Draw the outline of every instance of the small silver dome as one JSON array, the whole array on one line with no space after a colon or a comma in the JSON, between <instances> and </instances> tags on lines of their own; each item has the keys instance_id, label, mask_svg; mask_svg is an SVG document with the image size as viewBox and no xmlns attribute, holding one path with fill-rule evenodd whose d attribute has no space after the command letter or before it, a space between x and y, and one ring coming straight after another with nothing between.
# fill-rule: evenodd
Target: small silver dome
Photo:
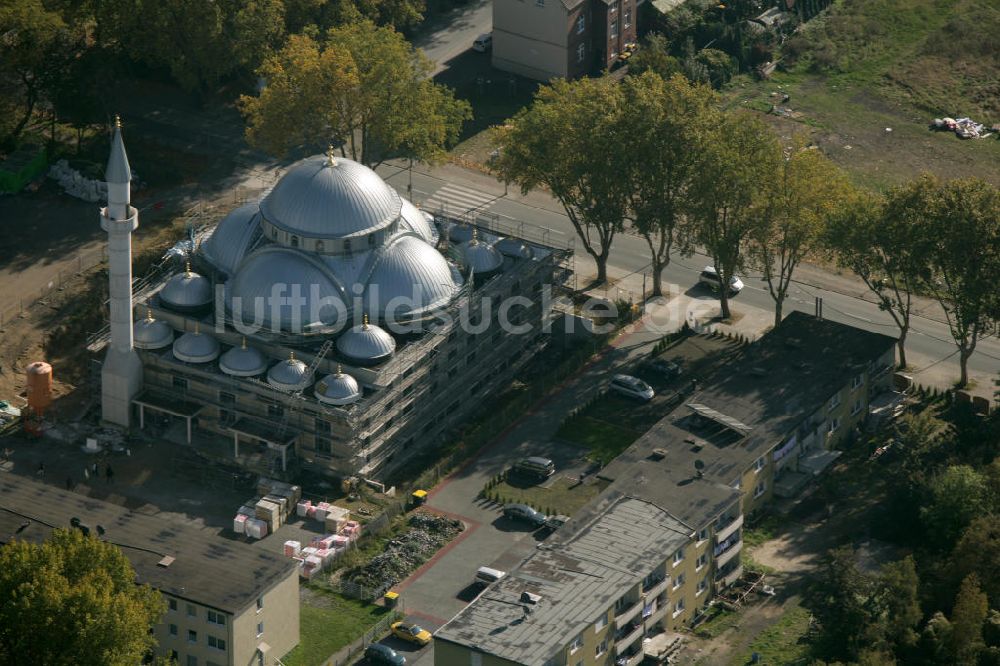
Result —
<instances>
[{"instance_id":1,"label":"small silver dome","mask_svg":"<svg viewBox=\"0 0 1000 666\"><path fill-rule=\"evenodd\" d=\"M364 315L363 322L360 326L356 326L343 333L337 340L336 344L338 352L347 360L352 363L363 366L376 364L386 359L394 353L396 345L395 340L383 329L369 323L368 316Z\"/></svg>"},{"instance_id":2,"label":"small silver dome","mask_svg":"<svg viewBox=\"0 0 1000 666\"><path fill-rule=\"evenodd\" d=\"M337 373L329 375L315 385L314 390L317 399L324 403L336 405L344 405L353 403L360 399L361 393L359 386L355 378L347 374L338 366Z\"/></svg>"},{"instance_id":3,"label":"small silver dome","mask_svg":"<svg viewBox=\"0 0 1000 666\"><path fill-rule=\"evenodd\" d=\"M473 227L467 224L461 223L449 223L447 226L448 238L450 243L455 244L465 243L471 240L473 235Z\"/></svg>"},{"instance_id":4,"label":"small silver dome","mask_svg":"<svg viewBox=\"0 0 1000 666\"><path fill-rule=\"evenodd\" d=\"M397 220L400 214L402 202L397 192L387 184L370 168L348 159L334 156L332 150L328 154L309 157L292 166L263 200L260 207L263 217L271 224L291 234L314 238L340 238L372 232L389 226Z\"/></svg>"},{"instance_id":5,"label":"small silver dome","mask_svg":"<svg viewBox=\"0 0 1000 666\"><path fill-rule=\"evenodd\" d=\"M173 276L169 279L159 293L159 297L162 303L171 309L183 312L197 311L211 304L213 300L212 287L209 280L191 270L190 264L186 264L184 271Z\"/></svg>"},{"instance_id":6,"label":"small silver dome","mask_svg":"<svg viewBox=\"0 0 1000 666\"><path fill-rule=\"evenodd\" d=\"M492 245L495 249L505 256L516 258L531 259L534 255L532 248L526 245L518 239L513 237L506 237L499 240Z\"/></svg>"},{"instance_id":7,"label":"small silver dome","mask_svg":"<svg viewBox=\"0 0 1000 666\"><path fill-rule=\"evenodd\" d=\"M269 384L277 389L290 392L304 390L311 382L312 376L306 364L300 360L295 359L293 352L288 359L278 363L269 370L267 376Z\"/></svg>"},{"instance_id":8,"label":"small silver dome","mask_svg":"<svg viewBox=\"0 0 1000 666\"><path fill-rule=\"evenodd\" d=\"M229 275L234 274L259 232L259 205L251 202L232 211L218 223L212 235L199 247L205 258L217 268Z\"/></svg>"},{"instance_id":9,"label":"small silver dome","mask_svg":"<svg viewBox=\"0 0 1000 666\"><path fill-rule=\"evenodd\" d=\"M461 253L463 263L472 270L474 275L488 275L499 270L503 263L503 256L490 245L479 240L475 228L473 228L471 239L462 245Z\"/></svg>"},{"instance_id":10,"label":"small silver dome","mask_svg":"<svg viewBox=\"0 0 1000 666\"><path fill-rule=\"evenodd\" d=\"M173 329L165 322L153 318L151 310L147 309L147 314L145 318L135 321L133 325L134 346L141 349L159 349L169 346L174 340Z\"/></svg>"},{"instance_id":11,"label":"small silver dome","mask_svg":"<svg viewBox=\"0 0 1000 666\"><path fill-rule=\"evenodd\" d=\"M197 323L193 332L185 333L173 343L173 355L180 361L191 363L208 363L219 357L220 349L220 343L213 337L200 333Z\"/></svg>"},{"instance_id":12,"label":"small silver dome","mask_svg":"<svg viewBox=\"0 0 1000 666\"><path fill-rule=\"evenodd\" d=\"M262 374L267 370L266 360L262 353L256 349L247 346L245 336L239 346L233 347L224 353L219 362L220 369L227 375L242 377L250 377Z\"/></svg>"}]
</instances>

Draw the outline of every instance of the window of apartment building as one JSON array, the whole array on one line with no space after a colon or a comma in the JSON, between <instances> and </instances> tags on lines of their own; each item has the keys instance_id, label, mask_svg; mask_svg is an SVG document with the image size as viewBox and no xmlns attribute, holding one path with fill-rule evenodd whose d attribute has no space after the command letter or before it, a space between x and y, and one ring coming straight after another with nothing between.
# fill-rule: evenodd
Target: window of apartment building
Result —
<instances>
[{"instance_id":1,"label":"window of apartment building","mask_svg":"<svg viewBox=\"0 0 1000 666\"><path fill-rule=\"evenodd\" d=\"M830 400L828 404L828 411L832 410L839 406L841 402L841 398L839 390Z\"/></svg>"},{"instance_id":2,"label":"window of apartment building","mask_svg":"<svg viewBox=\"0 0 1000 666\"><path fill-rule=\"evenodd\" d=\"M174 388L187 391L188 387L188 380L185 378L177 376L172 376L172 384Z\"/></svg>"},{"instance_id":3,"label":"window of apartment building","mask_svg":"<svg viewBox=\"0 0 1000 666\"><path fill-rule=\"evenodd\" d=\"M611 20L610 29L610 38L613 39L618 37L618 18Z\"/></svg>"},{"instance_id":4,"label":"window of apartment building","mask_svg":"<svg viewBox=\"0 0 1000 666\"><path fill-rule=\"evenodd\" d=\"M197 632L194 630L188 630L187 639L189 643L197 643Z\"/></svg>"},{"instance_id":5,"label":"window of apartment building","mask_svg":"<svg viewBox=\"0 0 1000 666\"><path fill-rule=\"evenodd\" d=\"M256 637L261 637L263 635L264 631L264 622L262 621L257 624L256 633Z\"/></svg>"},{"instance_id":6,"label":"window of apartment building","mask_svg":"<svg viewBox=\"0 0 1000 666\"><path fill-rule=\"evenodd\" d=\"M177 600L173 598L169 598L168 600L168 604L169 610L173 611L177 611L178 607Z\"/></svg>"},{"instance_id":7,"label":"window of apartment building","mask_svg":"<svg viewBox=\"0 0 1000 666\"><path fill-rule=\"evenodd\" d=\"M207 613L207 619L209 623L215 624L219 626L225 626L226 622L224 613L209 610Z\"/></svg>"},{"instance_id":8,"label":"window of apartment building","mask_svg":"<svg viewBox=\"0 0 1000 666\"><path fill-rule=\"evenodd\" d=\"M269 418L274 419L280 419L283 415L283 406L278 404L272 403L267 403L267 414Z\"/></svg>"},{"instance_id":9,"label":"window of apartment building","mask_svg":"<svg viewBox=\"0 0 1000 666\"><path fill-rule=\"evenodd\" d=\"M607 625L608 621L607 617L607 613L602 613L595 621L594 626L595 632L599 632Z\"/></svg>"},{"instance_id":10,"label":"window of apartment building","mask_svg":"<svg viewBox=\"0 0 1000 666\"><path fill-rule=\"evenodd\" d=\"M316 418L314 423L315 427L315 432L323 434L329 434L331 431L331 426L330 422L320 418Z\"/></svg>"},{"instance_id":11,"label":"window of apartment building","mask_svg":"<svg viewBox=\"0 0 1000 666\"><path fill-rule=\"evenodd\" d=\"M569 646L569 651L571 655L583 647L584 639L582 634L580 634L571 642Z\"/></svg>"},{"instance_id":12,"label":"window of apartment building","mask_svg":"<svg viewBox=\"0 0 1000 666\"><path fill-rule=\"evenodd\" d=\"M854 403L851 410L851 415L853 416L858 414L862 410L863 406L863 400L859 397Z\"/></svg>"},{"instance_id":13,"label":"window of apartment building","mask_svg":"<svg viewBox=\"0 0 1000 666\"><path fill-rule=\"evenodd\" d=\"M757 498L764 494L766 490L766 484L764 481L760 481L755 487L753 497Z\"/></svg>"},{"instance_id":14,"label":"window of apartment building","mask_svg":"<svg viewBox=\"0 0 1000 666\"><path fill-rule=\"evenodd\" d=\"M296 248L299 246L299 239L297 236L293 235L290 238L290 243L291 247Z\"/></svg>"},{"instance_id":15,"label":"window of apartment building","mask_svg":"<svg viewBox=\"0 0 1000 666\"><path fill-rule=\"evenodd\" d=\"M685 575L682 573L676 577L673 584L673 588L675 590L684 585L685 581Z\"/></svg>"},{"instance_id":16,"label":"window of apartment building","mask_svg":"<svg viewBox=\"0 0 1000 666\"><path fill-rule=\"evenodd\" d=\"M585 32L586 24L585 16L581 14L577 20L577 34L582 34Z\"/></svg>"},{"instance_id":17,"label":"window of apartment building","mask_svg":"<svg viewBox=\"0 0 1000 666\"><path fill-rule=\"evenodd\" d=\"M219 400L221 405L227 406L231 406L235 404L236 398L234 394L222 391L219 391Z\"/></svg>"},{"instance_id":18,"label":"window of apartment building","mask_svg":"<svg viewBox=\"0 0 1000 666\"><path fill-rule=\"evenodd\" d=\"M673 564L676 565L680 563L684 558L684 551L682 547L676 551L673 556Z\"/></svg>"},{"instance_id":19,"label":"window of apartment building","mask_svg":"<svg viewBox=\"0 0 1000 666\"><path fill-rule=\"evenodd\" d=\"M864 374L860 374L856 376L852 379L851 389L856 389L864 383Z\"/></svg>"},{"instance_id":20,"label":"window of apartment building","mask_svg":"<svg viewBox=\"0 0 1000 666\"><path fill-rule=\"evenodd\" d=\"M699 570L707 564L707 560L708 558L707 553L703 553L697 558L696 563L696 570Z\"/></svg>"},{"instance_id":21,"label":"window of apartment building","mask_svg":"<svg viewBox=\"0 0 1000 666\"><path fill-rule=\"evenodd\" d=\"M178 628L176 624L169 624L169 634L172 636L177 636L178 634Z\"/></svg>"},{"instance_id":22,"label":"window of apartment building","mask_svg":"<svg viewBox=\"0 0 1000 666\"><path fill-rule=\"evenodd\" d=\"M186 660L187 666L196 666L198 665L198 661L196 656L188 655Z\"/></svg>"},{"instance_id":23,"label":"window of apartment building","mask_svg":"<svg viewBox=\"0 0 1000 666\"><path fill-rule=\"evenodd\" d=\"M314 447L317 452L329 454L332 453L332 439L328 436L318 435L314 437Z\"/></svg>"},{"instance_id":24,"label":"window of apartment building","mask_svg":"<svg viewBox=\"0 0 1000 666\"><path fill-rule=\"evenodd\" d=\"M672 615L676 617L680 614L685 610L685 603L683 597L677 601L675 605L675 609Z\"/></svg>"},{"instance_id":25,"label":"window of apartment building","mask_svg":"<svg viewBox=\"0 0 1000 666\"><path fill-rule=\"evenodd\" d=\"M208 646L215 649L222 651L226 651L226 642L224 639L209 635L208 638Z\"/></svg>"},{"instance_id":26,"label":"window of apartment building","mask_svg":"<svg viewBox=\"0 0 1000 666\"><path fill-rule=\"evenodd\" d=\"M840 424L840 418L832 418L828 423L828 432L833 433L839 428Z\"/></svg>"},{"instance_id":27,"label":"window of apartment building","mask_svg":"<svg viewBox=\"0 0 1000 666\"><path fill-rule=\"evenodd\" d=\"M755 473L759 473L765 466L765 457L759 457L754 463L754 469Z\"/></svg>"},{"instance_id":28,"label":"window of apartment building","mask_svg":"<svg viewBox=\"0 0 1000 666\"><path fill-rule=\"evenodd\" d=\"M698 582L696 590L696 596L702 594L707 588L707 578L703 578Z\"/></svg>"},{"instance_id":29,"label":"window of apartment building","mask_svg":"<svg viewBox=\"0 0 1000 666\"><path fill-rule=\"evenodd\" d=\"M170 650L169 656L172 661L177 662L179 658L179 653L175 650Z\"/></svg>"},{"instance_id":30,"label":"window of apartment building","mask_svg":"<svg viewBox=\"0 0 1000 666\"><path fill-rule=\"evenodd\" d=\"M196 617L197 615L197 611L195 607L191 604L187 604L186 611L188 616L191 617Z\"/></svg>"},{"instance_id":31,"label":"window of apartment building","mask_svg":"<svg viewBox=\"0 0 1000 666\"><path fill-rule=\"evenodd\" d=\"M603 640L596 646L595 653L597 657L601 657L607 650L607 639Z\"/></svg>"},{"instance_id":32,"label":"window of apartment building","mask_svg":"<svg viewBox=\"0 0 1000 666\"><path fill-rule=\"evenodd\" d=\"M701 542L705 541L708 537L708 532L709 534L708 528L702 528L697 535L697 542Z\"/></svg>"},{"instance_id":33,"label":"window of apartment building","mask_svg":"<svg viewBox=\"0 0 1000 666\"><path fill-rule=\"evenodd\" d=\"M577 56L578 62L582 63L585 59L586 55L586 44L582 43L577 46ZM500 331L498 330L494 335L494 339L499 339Z\"/></svg>"},{"instance_id":34,"label":"window of apartment building","mask_svg":"<svg viewBox=\"0 0 1000 666\"><path fill-rule=\"evenodd\" d=\"M626 29L630 27L631 23L631 7L626 6L624 10L624 26Z\"/></svg>"},{"instance_id":35,"label":"window of apartment building","mask_svg":"<svg viewBox=\"0 0 1000 666\"><path fill-rule=\"evenodd\" d=\"M258 612L263 609L264 605L263 601L263 597L258 597L256 601L256 609Z\"/></svg>"}]
</instances>

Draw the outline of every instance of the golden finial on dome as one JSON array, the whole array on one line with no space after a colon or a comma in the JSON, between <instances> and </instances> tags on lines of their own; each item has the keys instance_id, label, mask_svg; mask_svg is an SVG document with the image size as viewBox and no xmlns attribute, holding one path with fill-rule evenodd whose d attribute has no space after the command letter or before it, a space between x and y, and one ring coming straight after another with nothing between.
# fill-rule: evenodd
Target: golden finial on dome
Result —
<instances>
[{"instance_id":1,"label":"golden finial on dome","mask_svg":"<svg viewBox=\"0 0 1000 666\"><path fill-rule=\"evenodd\" d=\"M364 313L363 316L362 329L364 330L368 330L369 328L369 318L367 313Z\"/></svg>"},{"instance_id":2,"label":"golden finial on dome","mask_svg":"<svg viewBox=\"0 0 1000 666\"><path fill-rule=\"evenodd\" d=\"M146 321L151 323L154 319L152 313L151 308L147 306L146 309Z\"/></svg>"},{"instance_id":3,"label":"golden finial on dome","mask_svg":"<svg viewBox=\"0 0 1000 666\"><path fill-rule=\"evenodd\" d=\"M332 167L336 165L334 147L332 144L329 144L326 152L327 160L327 165Z\"/></svg>"},{"instance_id":4,"label":"golden finial on dome","mask_svg":"<svg viewBox=\"0 0 1000 666\"><path fill-rule=\"evenodd\" d=\"M289 356L289 363L293 363L295 360L295 358L294 351L290 351Z\"/></svg>"},{"instance_id":5,"label":"golden finial on dome","mask_svg":"<svg viewBox=\"0 0 1000 666\"><path fill-rule=\"evenodd\" d=\"M199 321L195 321L194 324L194 334L196 335L200 335Z\"/></svg>"},{"instance_id":6,"label":"golden finial on dome","mask_svg":"<svg viewBox=\"0 0 1000 666\"><path fill-rule=\"evenodd\" d=\"M478 243L478 236L477 227L473 226L472 228L472 232L470 244L474 244L473 245Z\"/></svg>"},{"instance_id":7,"label":"golden finial on dome","mask_svg":"<svg viewBox=\"0 0 1000 666\"><path fill-rule=\"evenodd\" d=\"M242 351L247 349L246 338L245 336L242 336L241 341L241 347Z\"/></svg>"},{"instance_id":8,"label":"golden finial on dome","mask_svg":"<svg viewBox=\"0 0 1000 666\"><path fill-rule=\"evenodd\" d=\"M116 113L114 117L114 122L115 128L120 129L122 125L121 124L120 116Z\"/></svg>"},{"instance_id":9,"label":"golden finial on dome","mask_svg":"<svg viewBox=\"0 0 1000 666\"><path fill-rule=\"evenodd\" d=\"M185 276L190 277L192 273L190 259L186 259L185 262Z\"/></svg>"}]
</instances>

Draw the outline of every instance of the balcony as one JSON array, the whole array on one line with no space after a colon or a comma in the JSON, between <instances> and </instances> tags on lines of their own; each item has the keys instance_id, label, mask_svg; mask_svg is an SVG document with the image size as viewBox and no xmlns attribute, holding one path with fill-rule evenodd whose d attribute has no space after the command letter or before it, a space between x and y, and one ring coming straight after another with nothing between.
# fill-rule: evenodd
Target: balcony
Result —
<instances>
[{"instance_id":1,"label":"balcony","mask_svg":"<svg viewBox=\"0 0 1000 666\"><path fill-rule=\"evenodd\" d=\"M729 548L716 556L715 559L716 566L720 568L725 566L729 562L742 550L743 542L741 540L729 546Z\"/></svg>"},{"instance_id":2,"label":"balcony","mask_svg":"<svg viewBox=\"0 0 1000 666\"><path fill-rule=\"evenodd\" d=\"M730 586L740 578L743 572L743 565L739 565L728 571L723 571L717 572L714 579L718 586L722 588Z\"/></svg>"},{"instance_id":3,"label":"balcony","mask_svg":"<svg viewBox=\"0 0 1000 666\"><path fill-rule=\"evenodd\" d=\"M644 626L647 631L649 630L667 614L668 608L668 604L665 603L658 606L644 621Z\"/></svg>"},{"instance_id":4,"label":"balcony","mask_svg":"<svg viewBox=\"0 0 1000 666\"><path fill-rule=\"evenodd\" d=\"M715 536L716 540L716 543L720 543L733 534L738 529L742 527L744 520L744 518L742 514L721 529L717 528Z\"/></svg>"},{"instance_id":5,"label":"balcony","mask_svg":"<svg viewBox=\"0 0 1000 666\"><path fill-rule=\"evenodd\" d=\"M625 626L640 613L643 607L643 603L641 599L632 605L620 611L616 611L615 623L616 629L621 629Z\"/></svg>"},{"instance_id":6,"label":"balcony","mask_svg":"<svg viewBox=\"0 0 1000 666\"><path fill-rule=\"evenodd\" d=\"M645 654L643 650L639 649L634 654L628 655L623 655L616 658L615 662L616 666L637 666L643 661Z\"/></svg>"},{"instance_id":7,"label":"balcony","mask_svg":"<svg viewBox=\"0 0 1000 666\"><path fill-rule=\"evenodd\" d=\"M615 647L616 655L620 656L628 652L628 648L640 638L644 633L644 627L641 622L633 626L628 627L623 631L617 633L615 639Z\"/></svg>"},{"instance_id":8,"label":"balcony","mask_svg":"<svg viewBox=\"0 0 1000 666\"><path fill-rule=\"evenodd\" d=\"M669 582L668 577L665 577L660 580L653 582L647 587L643 587L643 594L648 598L652 598L657 596L661 593L666 590Z\"/></svg>"}]
</instances>

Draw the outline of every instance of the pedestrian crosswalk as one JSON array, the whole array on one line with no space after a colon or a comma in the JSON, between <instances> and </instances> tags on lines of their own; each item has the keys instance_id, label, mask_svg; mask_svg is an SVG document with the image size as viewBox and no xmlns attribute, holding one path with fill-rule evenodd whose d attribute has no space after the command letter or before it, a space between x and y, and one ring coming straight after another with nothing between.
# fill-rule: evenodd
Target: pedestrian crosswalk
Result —
<instances>
[{"instance_id":1,"label":"pedestrian crosswalk","mask_svg":"<svg viewBox=\"0 0 1000 666\"><path fill-rule=\"evenodd\" d=\"M449 183L440 188L423 201L422 208L430 213L441 210L449 214L460 215L473 211L480 212L487 210L498 197L493 195L469 188Z\"/></svg>"}]
</instances>

